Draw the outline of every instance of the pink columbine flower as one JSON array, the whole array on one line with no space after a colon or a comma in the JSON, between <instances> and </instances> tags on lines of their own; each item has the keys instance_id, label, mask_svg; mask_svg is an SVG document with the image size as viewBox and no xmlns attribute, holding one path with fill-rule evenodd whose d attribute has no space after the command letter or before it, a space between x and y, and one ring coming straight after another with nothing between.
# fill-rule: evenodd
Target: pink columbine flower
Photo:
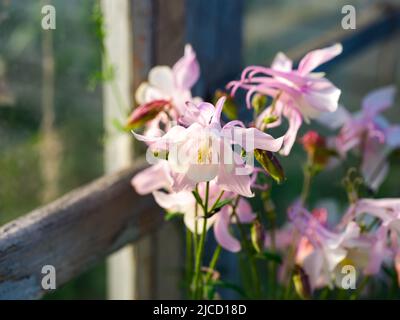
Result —
<instances>
[{"instance_id":1,"label":"pink columbine flower","mask_svg":"<svg viewBox=\"0 0 400 320\"><path fill-rule=\"evenodd\" d=\"M361 170L366 184L373 190L377 190L387 175L389 168L386 158L391 151L400 146L400 126L394 126L389 124L384 117L379 115L393 104L396 91L393 86L389 86L374 91L367 95L362 102L362 110L352 115L342 107L336 112L325 118L321 118L322 122L334 129L342 126L336 141L336 147L340 154L344 156L352 149L356 149L360 150L362 157L362 161ZM334 122L330 120L334 118Z\"/></svg>"},{"instance_id":2,"label":"pink columbine flower","mask_svg":"<svg viewBox=\"0 0 400 320\"><path fill-rule=\"evenodd\" d=\"M135 96L136 101L139 105L134 111L132 117L136 119L138 115L144 114L142 109L149 109L149 106L154 106L154 102L163 102L156 104L161 112L150 121L147 127L146 134L153 136L161 135L161 124L168 129L169 123L172 119L176 121L185 111L187 101L202 101L197 97L193 98L190 90L197 81L200 75L200 68L194 51L189 43L185 47L184 56L176 62L172 69L168 66L156 66L150 70L147 82L143 82L137 89ZM164 109L160 110L160 105Z\"/></svg>"},{"instance_id":3,"label":"pink columbine flower","mask_svg":"<svg viewBox=\"0 0 400 320\"><path fill-rule=\"evenodd\" d=\"M284 117L289 121L289 127L285 135L284 145L281 151L282 155L288 155L296 139L297 133L304 119L307 121L312 118L317 118L322 112L334 112L337 108L341 91L325 78L323 73L316 73L312 71L322 64L334 58L342 52L342 47L339 43L330 47L309 52L300 62L297 69L293 69L293 62L282 53L278 53L273 62L271 68L256 66L247 67L243 72L240 80L229 83L228 87L232 89L232 95L240 88L247 90L247 104L250 108L251 97L255 92L272 97L276 100L274 104L268 107L260 114L256 120L256 126L261 129L270 128L277 126L282 122L281 118ZM268 118L273 118L278 119L271 123L263 121Z\"/></svg>"},{"instance_id":4,"label":"pink columbine flower","mask_svg":"<svg viewBox=\"0 0 400 320\"><path fill-rule=\"evenodd\" d=\"M398 257L400 253L398 238L400 235L400 199L394 198L387 198L385 199L360 199L355 204L351 205L342 220L341 225L345 225L354 219L361 217L366 214L379 219L380 225L377 230L373 231L374 242L371 250L371 254L368 265L365 271L366 274L374 274L379 272L381 264L387 259L394 258L396 263L398 263Z\"/></svg>"},{"instance_id":5,"label":"pink columbine flower","mask_svg":"<svg viewBox=\"0 0 400 320\"><path fill-rule=\"evenodd\" d=\"M254 167L250 164L246 164L240 153L233 150L234 146L240 146L241 150L251 153L255 148L275 152L282 147L283 138L275 139L271 136L255 128L245 128L240 121L232 121L222 127L220 119L225 98L223 97L218 100L215 107L210 103L188 104L186 113L179 120L184 126L179 125L172 127L163 137L150 137L133 133L137 139L148 143L150 150L157 151L162 150L168 154L167 161L174 180L172 191L179 192L184 190L192 191L197 183L216 179L216 184L223 190L232 192L247 197L252 197L251 184L251 175Z\"/></svg>"},{"instance_id":6,"label":"pink columbine flower","mask_svg":"<svg viewBox=\"0 0 400 320\"><path fill-rule=\"evenodd\" d=\"M321 219L326 219L322 216L314 215L309 212L298 203L289 208L289 216L295 228L305 237L301 239L296 258L296 262L302 266L309 278L311 288L313 289L329 285L331 285L337 267L348 255L351 249L363 246L368 246L369 242L364 242L360 237L360 227L354 222L349 222L342 231L331 231L321 223Z\"/></svg>"}]
</instances>

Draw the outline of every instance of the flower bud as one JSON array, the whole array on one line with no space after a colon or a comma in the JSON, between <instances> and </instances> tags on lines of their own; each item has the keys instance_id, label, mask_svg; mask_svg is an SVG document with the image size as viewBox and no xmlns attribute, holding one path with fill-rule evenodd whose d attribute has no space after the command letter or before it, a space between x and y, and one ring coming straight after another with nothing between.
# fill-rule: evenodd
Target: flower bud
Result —
<instances>
[{"instance_id":1,"label":"flower bud","mask_svg":"<svg viewBox=\"0 0 400 320\"><path fill-rule=\"evenodd\" d=\"M264 95L258 94L254 94L251 101L252 108L253 107L257 114L266 106L267 101L267 97Z\"/></svg>"},{"instance_id":2,"label":"flower bud","mask_svg":"<svg viewBox=\"0 0 400 320\"><path fill-rule=\"evenodd\" d=\"M127 129L136 129L144 125L149 121L153 120L160 112L166 110L170 105L167 100L155 100L148 103L143 104L134 109L132 113L129 115L126 126Z\"/></svg>"},{"instance_id":3,"label":"flower bud","mask_svg":"<svg viewBox=\"0 0 400 320\"><path fill-rule=\"evenodd\" d=\"M302 268L298 265L296 265L294 271L293 280L296 292L297 292L299 296L303 299L309 299L311 298L312 292L308 276Z\"/></svg>"},{"instance_id":4,"label":"flower bud","mask_svg":"<svg viewBox=\"0 0 400 320\"><path fill-rule=\"evenodd\" d=\"M221 90L217 90L215 93L214 98L214 104L220 98L224 96L226 99L223 108L223 112L228 119L233 120L238 118L238 108L232 97L228 94Z\"/></svg>"},{"instance_id":5,"label":"flower bud","mask_svg":"<svg viewBox=\"0 0 400 320\"><path fill-rule=\"evenodd\" d=\"M256 159L262 166L266 171L276 182L280 184L281 183L285 180L285 175L283 169L278 160L273 154L273 153L268 151L259 149L255 149L254 154Z\"/></svg>"},{"instance_id":6,"label":"flower bud","mask_svg":"<svg viewBox=\"0 0 400 320\"><path fill-rule=\"evenodd\" d=\"M325 138L320 135L315 131L308 131L300 140L300 142L303 146L304 149L307 153L312 165L314 166L317 171L323 168L328 162L331 157L336 155L336 152L333 150L328 148L326 142Z\"/></svg>"},{"instance_id":7,"label":"flower bud","mask_svg":"<svg viewBox=\"0 0 400 320\"><path fill-rule=\"evenodd\" d=\"M264 229L262 225L259 220L255 220L252 225L251 228L251 239L253 246L255 249L257 253L261 253L263 251L264 241Z\"/></svg>"}]
</instances>

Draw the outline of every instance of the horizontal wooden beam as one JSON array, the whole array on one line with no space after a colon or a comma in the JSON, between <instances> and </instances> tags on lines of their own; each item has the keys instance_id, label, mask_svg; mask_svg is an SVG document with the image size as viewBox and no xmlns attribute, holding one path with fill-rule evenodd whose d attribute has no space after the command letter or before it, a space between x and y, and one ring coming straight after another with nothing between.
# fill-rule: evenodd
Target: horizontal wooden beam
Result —
<instances>
[{"instance_id":1,"label":"horizontal wooden beam","mask_svg":"<svg viewBox=\"0 0 400 320\"><path fill-rule=\"evenodd\" d=\"M144 165L138 165L133 168L122 171L101 178L83 187L76 189L50 204L36 210L0 228L0 299L28 299L39 298L46 292L42 287L42 267L46 265L54 265L56 272L56 286L60 286L102 260L108 255L129 242L135 241L154 230L162 223L163 219L160 208L158 208L151 196L140 196L134 192L130 184L130 178Z\"/></svg>"}]
</instances>

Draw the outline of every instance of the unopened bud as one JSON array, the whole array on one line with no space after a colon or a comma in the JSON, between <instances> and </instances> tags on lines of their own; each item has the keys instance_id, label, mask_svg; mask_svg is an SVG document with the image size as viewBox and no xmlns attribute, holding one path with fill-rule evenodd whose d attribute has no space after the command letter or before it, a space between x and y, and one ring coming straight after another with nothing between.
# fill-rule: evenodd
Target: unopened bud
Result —
<instances>
[{"instance_id":1,"label":"unopened bud","mask_svg":"<svg viewBox=\"0 0 400 320\"><path fill-rule=\"evenodd\" d=\"M256 159L273 179L280 184L281 183L285 180L285 175L283 169L278 160L273 154L273 153L268 151L259 149L255 149L254 154Z\"/></svg>"},{"instance_id":2,"label":"unopened bud","mask_svg":"<svg viewBox=\"0 0 400 320\"><path fill-rule=\"evenodd\" d=\"M252 98L251 103L252 106L255 110L257 114L266 106L267 101L267 97L264 95L258 94L254 94Z\"/></svg>"},{"instance_id":3,"label":"unopened bud","mask_svg":"<svg viewBox=\"0 0 400 320\"><path fill-rule=\"evenodd\" d=\"M265 234L264 233L264 229L260 221L256 220L255 220L252 225L251 228L251 239L253 246L258 253L261 253L263 250L264 242L264 238Z\"/></svg>"},{"instance_id":4,"label":"unopened bud","mask_svg":"<svg viewBox=\"0 0 400 320\"><path fill-rule=\"evenodd\" d=\"M308 275L305 272L300 266L296 265L295 268L293 278L295 289L299 296L303 299L310 299L311 297L312 292L310 284Z\"/></svg>"},{"instance_id":5,"label":"unopened bud","mask_svg":"<svg viewBox=\"0 0 400 320\"><path fill-rule=\"evenodd\" d=\"M126 127L130 130L132 129L136 129L144 125L149 121L153 120L160 112L166 110L170 105L167 100L154 100L154 101L141 105L134 109L128 118Z\"/></svg>"}]
</instances>

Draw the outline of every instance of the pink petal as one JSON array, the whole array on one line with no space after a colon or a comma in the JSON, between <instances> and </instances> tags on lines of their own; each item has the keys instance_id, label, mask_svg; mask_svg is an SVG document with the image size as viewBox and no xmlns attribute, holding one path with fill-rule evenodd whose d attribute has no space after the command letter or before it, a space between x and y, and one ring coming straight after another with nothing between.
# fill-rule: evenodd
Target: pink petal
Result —
<instances>
[{"instance_id":1,"label":"pink petal","mask_svg":"<svg viewBox=\"0 0 400 320\"><path fill-rule=\"evenodd\" d=\"M389 146L393 148L399 148L400 146L400 126L398 125L396 126L392 126L387 129L385 133L386 138L387 140L386 141L388 145Z\"/></svg>"},{"instance_id":2,"label":"pink petal","mask_svg":"<svg viewBox=\"0 0 400 320\"><path fill-rule=\"evenodd\" d=\"M236 252L240 251L241 247L240 242L232 236L229 230L230 220L229 212L228 208L224 207L218 214L214 227L214 234L217 241L223 248L227 250L232 252Z\"/></svg>"},{"instance_id":3,"label":"pink petal","mask_svg":"<svg viewBox=\"0 0 400 320\"><path fill-rule=\"evenodd\" d=\"M223 162L220 166L219 174L218 174L216 182L219 187L224 190L233 192L237 194L241 195L245 197L253 197L254 195L251 190L250 185L251 187L251 180L249 175L238 175L236 172L239 167L237 164L231 165L224 165Z\"/></svg>"},{"instance_id":4,"label":"pink petal","mask_svg":"<svg viewBox=\"0 0 400 320\"><path fill-rule=\"evenodd\" d=\"M377 114L388 108L393 104L396 92L396 88L393 86L387 86L369 93L363 100L362 105L363 110L369 117L373 117Z\"/></svg>"},{"instance_id":5,"label":"pink petal","mask_svg":"<svg viewBox=\"0 0 400 320\"><path fill-rule=\"evenodd\" d=\"M370 275L377 274L380 270L382 264L386 257L388 253L386 245L387 238L387 234L388 230L384 227L381 227L376 233L377 238L371 249L369 261L367 266L364 271L365 274Z\"/></svg>"},{"instance_id":6,"label":"pink petal","mask_svg":"<svg viewBox=\"0 0 400 320\"><path fill-rule=\"evenodd\" d=\"M306 106L317 111L334 112L338 108L338 104L341 93L341 90L336 87L329 81L325 79L318 79L317 81L313 81L307 88L305 93L303 94ZM313 118L318 117L320 113L316 112L315 114L309 114L308 117ZM307 114L301 109L302 113L307 116Z\"/></svg>"},{"instance_id":7,"label":"pink petal","mask_svg":"<svg viewBox=\"0 0 400 320\"><path fill-rule=\"evenodd\" d=\"M275 56L275 57L271 65L271 68L280 71L288 72L292 70L292 60L289 59L284 53L280 52Z\"/></svg>"},{"instance_id":8,"label":"pink petal","mask_svg":"<svg viewBox=\"0 0 400 320\"><path fill-rule=\"evenodd\" d=\"M309 73L316 68L322 64L332 59L341 53L343 49L341 44L335 44L335 45L322 49L318 49L310 52L305 55L302 59L299 64L298 70L300 74L304 75Z\"/></svg>"},{"instance_id":9,"label":"pink petal","mask_svg":"<svg viewBox=\"0 0 400 320\"><path fill-rule=\"evenodd\" d=\"M173 67L173 71L175 82L176 87L182 90L190 90L199 78L200 74L200 69L199 64L196 57L196 54L190 44L185 45L185 52L183 57L179 60L176 63Z\"/></svg>"},{"instance_id":10,"label":"pink petal","mask_svg":"<svg viewBox=\"0 0 400 320\"><path fill-rule=\"evenodd\" d=\"M225 101L226 101L226 97L224 96L223 96L219 98L215 106L215 111L211 121L211 123L216 124L219 126L220 126L220 121L221 115Z\"/></svg>"},{"instance_id":11,"label":"pink petal","mask_svg":"<svg viewBox=\"0 0 400 320\"><path fill-rule=\"evenodd\" d=\"M339 129L341 127L351 119L351 114L344 107L339 105L336 111L332 112L326 112L321 114L316 120L323 125L333 130Z\"/></svg>"},{"instance_id":12,"label":"pink petal","mask_svg":"<svg viewBox=\"0 0 400 320\"><path fill-rule=\"evenodd\" d=\"M240 222L243 223L249 223L253 221L256 217L256 214L254 214L250 204L246 199L240 198L236 209L237 214Z\"/></svg>"},{"instance_id":13,"label":"pink petal","mask_svg":"<svg viewBox=\"0 0 400 320\"><path fill-rule=\"evenodd\" d=\"M210 103L202 102L197 105L189 101L185 110L183 114L179 120L183 125L188 126L194 123L198 123L205 127L208 126L215 112L215 107Z\"/></svg>"},{"instance_id":14,"label":"pink petal","mask_svg":"<svg viewBox=\"0 0 400 320\"><path fill-rule=\"evenodd\" d=\"M364 148L363 161L361 167L361 171L366 184L373 190L377 190L385 179L389 169L388 164L386 160L386 155L384 151L384 146L378 142L372 139L367 139Z\"/></svg>"},{"instance_id":15,"label":"pink petal","mask_svg":"<svg viewBox=\"0 0 400 320\"><path fill-rule=\"evenodd\" d=\"M296 140L297 134L298 131L302 123L302 118L297 110L293 109L286 108L284 113L285 117L287 117L289 123L289 127L287 131L284 136L283 148L281 149L280 153L285 156L289 155L290 152Z\"/></svg>"},{"instance_id":16,"label":"pink petal","mask_svg":"<svg viewBox=\"0 0 400 320\"><path fill-rule=\"evenodd\" d=\"M132 185L138 194L144 195L163 188L168 188L174 183L169 173L168 167L165 161L161 161L154 165L147 168L135 175L131 181Z\"/></svg>"},{"instance_id":17,"label":"pink petal","mask_svg":"<svg viewBox=\"0 0 400 320\"><path fill-rule=\"evenodd\" d=\"M222 135L233 144L238 144L248 152L250 152L256 149L260 149L275 152L279 151L282 146L283 142L283 137L275 139L270 135L263 132L258 129L254 128L230 127L225 127L222 130Z\"/></svg>"},{"instance_id":18,"label":"pink petal","mask_svg":"<svg viewBox=\"0 0 400 320\"><path fill-rule=\"evenodd\" d=\"M172 93L174 89L174 82L173 73L170 67L166 66L155 66L150 70L148 78L150 86L155 87L155 88L160 90L165 94L166 94L170 95L171 91Z\"/></svg>"}]
</instances>

